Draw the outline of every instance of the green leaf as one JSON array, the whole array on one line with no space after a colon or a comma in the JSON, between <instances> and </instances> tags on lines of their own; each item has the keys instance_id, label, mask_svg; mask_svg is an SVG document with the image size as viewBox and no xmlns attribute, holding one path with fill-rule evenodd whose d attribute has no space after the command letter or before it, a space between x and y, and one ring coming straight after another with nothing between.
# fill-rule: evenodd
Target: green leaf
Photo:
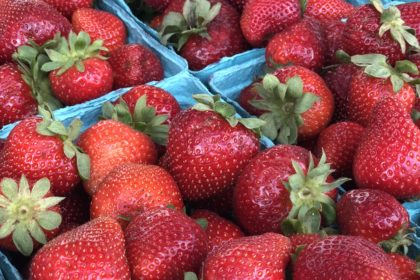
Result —
<instances>
[{"instance_id":1,"label":"green leaf","mask_svg":"<svg viewBox=\"0 0 420 280\"><path fill-rule=\"evenodd\" d=\"M224 102L216 102L214 105L214 111L221 115L225 118L231 117L235 115L236 113L236 112L233 106Z\"/></svg>"},{"instance_id":2,"label":"green leaf","mask_svg":"<svg viewBox=\"0 0 420 280\"><path fill-rule=\"evenodd\" d=\"M404 85L404 81L398 76L396 75L392 75L390 79L393 86L393 90L396 94L397 93L401 90Z\"/></svg>"},{"instance_id":3,"label":"green leaf","mask_svg":"<svg viewBox=\"0 0 420 280\"><path fill-rule=\"evenodd\" d=\"M391 72L389 68L384 66L373 64L375 65L370 65L365 68L365 73L369 75L370 76L378 78L387 78L391 76Z\"/></svg>"},{"instance_id":4,"label":"green leaf","mask_svg":"<svg viewBox=\"0 0 420 280\"><path fill-rule=\"evenodd\" d=\"M403 73L407 73L416 75L420 73L416 64L408 60L403 60L401 61L397 61L395 65L395 68L398 72Z\"/></svg>"},{"instance_id":5,"label":"green leaf","mask_svg":"<svg viewBox=\"0 0 420 280\"><path fill-rule=\"evenodd\" d=\"M287 90L290 95L294 98L298 98L302 96L303 92L303 84L302 80L299 76L295 76L289 79L288 79L286 83L288 87Z\"/></svg>"},{"instance_id":6,"label":"green leaf","mask_svg":"<svg viewBox=\"0 0 420 280\"><path fill-rule=\"evenodd\" d=\"M205 21L203 21L202 25L204 26L206 25L215 19L220 12L222 6L221 3L216 3L216 4L212 6L207 15Z\"/></svg>"},{"instance_id":7,"label":"green leaf","mask_svg":"<svg viewBox=\"0 0 420 280\"><path fill-rule=\"evenodd\" d=\"M33 248L33 242L31 237L28 231L25 226L21 223L20 223L18 224L17 224L12 236L13 242L20 253L21 252L24 256L28 256L32 254Z\"/></svg>"},{"instance_id":8,"label":"green leaf","mask_svg":"<svg viewBox=\"0 0 420 280\"><path fill-rule=\"evenodd\" d=\"M22 175L19 184L19 195L25 197L30 195L30 190L29 183L27 179L24 175Z\"/></svg>"},{"instance_id":9,"label":"green leaf","mask_svg":"<svg viewBox=\"0 0 420 280\"><path fill-rule=\"evenodd\" d=\"M301 98L295 107L294 113L301 114L307 111L312 107L315 102L319 101L320 98L317 96L311 93L305 93Z\"/></svg>"},{"instance_id":10,"label":"green leaf","mask_svg":"<svg viewBox=\"0 0 420 280\"><path fill-rule=\"evenodd\" d=\"M302 225L301 222L295 219L291 219L287 218L289 219L284 219L282 223L281 224L281 230L284 235L289 236L299 232L301 232Z\"/></svg>"},{"instance_id":11,"label":"green leaf","mask_svg":"<svg viewBox=\"0 0 420 280\"><path fill-rule=\"evenodd\" d=\"M83 125L82 121L79 119L74 119L70 125L69 124L68 133L68 140L72 142L73 141L75 141L78 137L80 133L81 129Z\"/></svg>"},{"instance_id":12,"label":"green leaf","mask_svg":"<svg viewBox=\"0 0 420 280\"><path fill-rule=\"evenodd\" d=\"M48 198L41 199L39 202L40 207L43 209L48 209L54 206L55 206L65 199L65 197L46 197Z\"/></svg>"},{"instance_id":13,"label":"green leaf","mask_svg":"<svg viewBox=\"0 0 420 280\"><path fill-rule=\"evenodd\" d=\"M196 102L204 104L210 107L210 108L214 108L213 107L215 103L214 96L207 94L194 94L192 97Z\"/></svg>"},{"instance_id":14,"label":"green leaf","mask_svg":"<svg viewBox=\"0 0 420 280\"><path fill-rule=\"evenodd\" d=\"M31 191L31 195L32 199L37 200L41 199L42 198L49 192L51 185L49 180L47 179L49 178L43 178L39 180L33 185L33 187Z\"/></svg>"},{"instance_id":15,"label":"green leaf","mask_svg":"<svg viewBox=\"0 0 420 280\"><path fill-rule=\"evenodd\" d=\"M6 238L7 237L14 231L16 226L15 225L15 220L13 219L8 219L5 223L0 226L0 239Z\"/></svg>"},{"instance_id":16,"label":"green leaf","mask_svg":"<svg viewBox=\"0 0 420 280\"><path fill-rule=\"evenodd\" d=\"M55 134L58 135L67 136L67 131L65 127L61 122L55 120L49 124L48 129L49 130Z\"/></svg>"},{"instance_id":17,"label":"green leaf","mask_svg":"<svg viewBox=\"0 0 420 280\"><path fill-rule=\"evenodd\" d=\"M266 123L267 122L261 119L255 118L242 118L238 120L240 121L239 122L247 128L251 130L257 129L263 127Z\"/></svg>"},{"instance_id":18,"label":"green leaf","mask_svg":"<svg viewBox=\"0 0 420 280\"><path fill-rule=\"evenodd\" d=\"M37 220L39 224L42 228L47 230L51 230L55 229L59 227L62 221L62 219L61 215L56 212L52 211L43 211L45 212L40 212L38 215Z\"/></svg>"},{"instance_id":19,"label":"green leaf","mask_svg":"<svg viewBox=\"0 0 420 280\"><path fill-rule=\"evenodd\" d=\"M193 272L185 272L184 275L184 280L198 280L198 279L197 275Z\"/></svg>"},{"instance_id":20,"label":"green leaf","mask_svg":"<svg viewBox=\"0 0 420 280\"><path fill-rule=\"evenodd\" d=\"M90 159L88 155L84 153L78 151L76 154L76 157L78 172L80 176L83 180L89 180L90 176Z\"/></svg>"},{"instance_id":21,"label":"green leaf","mask_svg":"<svg viewBox=\"0 0 420 280\"><path fill-rule=\"evenodd\" d=\"M374 64L387 64L387 58L385 55L379 54L366 54L364 55L355 55L351 57L351 62L359 66L368 66Z\"/></svg>"},{"instance_id":22,"label":"green leaf","mask_svg":"<svg viewBox=\"0 0 420 280\"><path fill-rule=\"evenodd\" d=\"M27 227L30 234L35 240L42 244L46 244L47 242L46 236L41 228L35 220L31 220L28 225L28 227Z\"/></svg>"},{"instance_id":23,"label":"green leaf","mask_svg":"<svg viewBox=\"0 0 420 280\"><path fill-rule=\"evenodd\" d=\"M316 208L312 208L308 210L303 218L302 224L305 232L303 233L318 233L321 227L321 216L319 212Z\"/></svg>"},{"instance_id":24,"label":"green leaf","mask_svg":"<svg viewBox=\"0 0 420 280\"><path fill-rule=\"evenodd\" d=\"M335 205L329 204L324 204L323 202L322 207L322 215L324 219L324 223L327 225L329 225L333 224L336 220L336 216Z\"/></svg>"},{"instance_id":25,"label":"green leaf","mask_svg":"<svg viewBox=\"0 0 420 280\"><path fill-rule=\"evenodd\" d=\"M198 223L204 231L205 230L206 230L208 226L208 220L204 218L198 218L200 219L196 219L196 223Z\"/></svg>"},{"instance_id":26,"label":"green leaf","mask_svg":"<svg viewBox=\"0 0 420 280\"><path fill-rule=\"evenodd\" d=\"M14 201L16 198L18 194L18 186L15 180L8 178L3 178L3 179L1 182L1 189L4 196L11 201Z\"/></svg>"},{"instance_id":27,"label":"green leaf","mask_svg":"<svg viewBox=\"0 0 420 280\"><path fill-rule=\"evenodd\" d=\"M65 140L67 141L64 141L63 146L64 153L67 158L72 159L75 155L76 157L76 153L75 146L72 144L74 143L69 142L69 140Z\"/></svg>"}]
</instances>

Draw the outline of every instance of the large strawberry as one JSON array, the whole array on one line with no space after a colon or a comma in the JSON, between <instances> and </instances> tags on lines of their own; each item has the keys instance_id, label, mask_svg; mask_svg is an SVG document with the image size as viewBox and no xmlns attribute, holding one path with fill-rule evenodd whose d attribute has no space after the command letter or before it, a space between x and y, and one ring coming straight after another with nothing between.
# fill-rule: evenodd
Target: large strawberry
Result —
<instances>
[{"instance_id":1,"label":"large strawberry","mask_svg":"<svg viewBox=\"0 0 420 280\"><path fill-rule=\"evenodd\" d=\"M398 198L403 198L412 197L420 195L420 170L418 167L420 164L420 130L413 122L409 114L403 106L400 101L392 97L388 97L378 103L372 113L372 117L365 131L365 134L355 156L353 167L353 172L356 183L359 187L379 189L387 192Z\"/></svg>"},{"instance_id":2,"label":"large strawberry","mask_svg":"<svg viewBox=\"0 0 420 280\"><path fill-rule=\"evenodd\" d=\"M263 123L257 119L242 119L235 117L234 107L221 101L219 96L213 96L202 94L193 96L199 103L192 108L181 112L177 115L171 124L168 141L166 157L166 167L175 179L180 189L184 199L191 200L205 199L229 189L235 182L242 168L259 150L259 144L257 134L250 129L257 129Z\"/></svg>"},{"instance_id":3,"label":"large strawberry","mask_svg":"<svg viewBox=\"0 0 420 280\"><path fill-rule=\"evenodd\" d=\"M310 234L294 234L290 236L289 236L292 246L292 253L298 253L301 248L316 242L320 241L322 238L320 234L312 233L308 233Z\"/></svg>"},{"instance_id":4,"label":"large strawberry","mask_svg":"<svg viewBox=\"0 0 420 280\"><path fill-rule=\"evenodd\" d=\"M256 87L257 83L261 83L261 79L258 79L257 81L244 88L240 93L237 99L238 102L246 111L252 115L259 116L265 113L266 111L255 108L251 103L252 100L257 99L262 99L259 95Z\"/></svg>"},{"instance_id":5,"label":"large strawberry","mask_svg":"<svg viewBox=\"0 0 420 280\"><path fill-rule=\"evenodd\" d=\"M44 178L34 183L28 181L23 174L19 182L9 178L3 178L0 182L0 197L1 201L0 206L1 215L0 224L0 248L19 252L26 256L30 255L34 249L47 242L59 233L58 228L62 220L60 208L57 204L65 197L54 197L50 191L51 186L49 180Z\"/></svg>"},{"instance_id":6,"label":"large strawberry","mask_svg":"<svg viewBox=\"0 0 420 280\"><path fill-rule=\"evenodd\" d=\"M130 279L130 274L125 253L125 243L123 231L116 220L106 217L102 217L93 220L83 225L65 233L52 240L39 250L32 260L30 270L30 279L35 280L49 280L65 278L74 279L113 279L126 280Z\"/></svg>"},{"instance_id":7,"label":"large strawberry","mask_svg":"<svg viewBox=\"0 0 420 280\"><path fill-rule=\"evenodd\" d=\"M127 255L131 270L133 280L164 279L182 279L184 272L198 272L199 269L207 253L207 237L200 225L179 211L167 208L161 208L148 211L135 217L130 223L125 231Z\"/></svg>"},{"instance_id":8,"label":"large strawberry","mask_svg":"<svg viewBox=\"0 0 420 280\"><path fill-rule=\"evenodd\" d=\"M337 60L336 52L343 49L343 35L346 23L341 21L333 21L323 26L324 28L325 40L325 44L327 49L325 54L326 58L326 63L329 65L334 64L341 61Z\"/></svg>"},{"instance_id":9,"label":"large strawberry","mask_svg":"<svg viewBox=\"0 0 420 280\"><path fill-rule=\"evenodd\" d=\"M4 62L12 60L12 55L18 47L25 44L30 40L34 40L37 44L41 45L48 40L53 38L56 33L60 31L62 35L67 35L71 28L69 21L51 6L40 0L2 0L0 3L0 32L0 64Z\"/></svg>"},{"instance_id":10,"label":"large strawberry","mask_svg":"<svg viewBox=\"0 0 420 280\"><path fill-rule=\"evenodd\" d=\"M68 18L71 19L73 13L78 9L83 8L87 8L92 7L93 3L93 0L43 0L47 3L54 7L62 14Z\"/></svg>"},{"instance_id":11,"label":"large strawberry","mask_svg":"<svg viewBox=\"0 0 420 280\"><path fill-rule=\"evenodd\" d=\"M420 14L420 3L418 2L412 2L414 3L409 3L398 5L398 9L399 9L401 13L401 17L407 25L414 29L417 39L420 39L420 22L419 18Z\"/></svg>"},{"instance_id":12,"label":"large strawberry","mask_svg":"<svg viewBox=\"0 0 420 280\"><path fill-rule=\"evenodd\" d=\"M347 236L332 236L315 243L309 245L300 253L294 266L293 280L332 280L336 279L347 280L352 280L356 279L363 280L399 280L399 274L392 262L384 251L375 244L359 237Z\"/></svg>"},{"instance_id":13,"label":"large strawberry","mask_svg":"<svg viewBox=\"0 0 420 280\"><path fill-rule=\"evenodd\" d=\"M345 18L347 18L357 9L353 5L343 0L306 0L300 2L303 3L304 15L307 17L313 18L319 21L324 25L334 21L338 21Z\"/></svg>"},{"instance_id":14,"label":"large strawberry","mask_svg":"<svg viewBox=\"0 0 420 280\"><path fill-rule=\"evenodd\" d=\"M287 0L283 1L271 0L248 0L243 11L240 21L242 31L246 39L252 46L256 47L263 46L265 42L272 36L294 23L299 21L301 17L301 9L299 0Z\"/></svg>"},{"instance_id":15,"label":"large strawberry","mask_svg":"<svg viewBox=\"0 0 420 280\"><path fill-rule=\"evenodd\" d=\"M420 272L418 266L415 261L411 259L406 256L396 253L392 253L388 255L396 267L400 275L400 280L419 280L420 276Z\"/></svg>"},{"instance_id":16,"label":"large strawberry","mask_svg":"<svg viewBox=\"0 0 420 280\"><path fill-rule=\"evenodd\" d=\"M89 195L84 191L82 185L80 185L73 190L72 190L60 204L61 213L63 218L60 227L60 233L63 233L73 229L89 221L90 219L89 212L90 204L91 200Z\"/></svg>"},{"instance_id":17,"label":"large strawberry","mask_svg":"<svg viewBox=\"0 0 420 280\"><path fill-rule=\"evenodd\" d=\"M180 53L188 62L190 68L194 70L200 70L208 65L218 61L224 57L233 55L244 51L247 47L239 26L239 15L235 8L224 0L173 0L164 12L165 16L160 30L161 40L164 44L171 43L175 46Z\"/></svg>"},{"instance_id":18,"label":"large strawberry","mask_svg":"<svg viewBox=\"0 0 420 280\"><path fill-rule=\"evenodd\" d=\"M232 240L224 243L213 251L209 253L205 261L202 269L203 279L210 280L228 280L251 279L269 279L284 280L286 267L290 259L290 255L292 247L290 241L287 237L274 233L268 233L263 235L246 237Z\"/></svg>"}]
</instances>

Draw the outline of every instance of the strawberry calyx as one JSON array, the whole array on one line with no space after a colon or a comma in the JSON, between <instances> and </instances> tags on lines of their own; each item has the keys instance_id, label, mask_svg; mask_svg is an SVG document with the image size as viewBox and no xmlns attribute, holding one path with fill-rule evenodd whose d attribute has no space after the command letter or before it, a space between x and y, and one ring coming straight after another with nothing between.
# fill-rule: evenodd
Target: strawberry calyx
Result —
<instances>
[{"instance_id":1,"label":"strawberry calyx","mask_svg":"<svg viewBox=\"0 0 420 280\"><path fill-rule=\"evenodd\" d=\"M22 74L22 78L31 89L32 95L39 105L46 104L53 110L63 107L63 106L59 100L55 98L52 92L49 79L47 73L41 71L42 66L50 61L46 53L46 49L57 47L61 36L58 32L54 38L48 41L41 46L35 43L33 40L29 41L27 45L20 46L13 55L13 59L18 65L18 69Z\"/></svg>"},{"instance_id":2,"label":"strawberry calyx","mask_svg":"<svg viewBox=\"0 0 420 280\"><path fill-rule=\"evenodd\" d=\"M242 118L237 116L235 108L231 105L223 101L219 95L200 94L196 94L192 96L198 103L193 106L192 109L200 111L213 111L221 116L229 123L231 127L235 127L239 123L247 128L257 134L260 138L262 136L261 129L265 123L265 121L253 117L249 118Z\"/></svg>"},{"instance_id":3,"label":"strawberry calyx","mask_svg":"<svg viewBox=\"0 0 420 280\"><path fill-rule=\"evenodd\" d=\"M42 121L38 124L36 130L38 134L46 136L59 136L63 143L64 153L67 158L71 159L76 157L77 168L80 177L84 180L88 180L90 176L90 159L88 155L83 152L81 148L75 145L74 142L78 137L83 124L80 119L73 120L71 124L66 128L63 123L59 121L54 119L52 114L50 110L47 106L39 106L38 109L39 112L42 117Z\"/></svg>"},{"instance_id":4,"label":"strawberry calyx","mask_svg":"<svg viewBox=\"0 0 420 280\"><path fill-rule=\"evenodd\" d=\"M161 42L165 45L171 43L179 51L185 44L192 35L197 35L212 40L207 31L207 25L219 14L221 7L221 3L218 3L212 6L208 0L186 0L184 4L182 13L170 12L164 17L159 34L161 37Z\"/></svg>"},{"instance_id":5,"label":"strawberry calyx","mask_svg":"<svg viewBox=\"0 0 420 280\"><path fill-rule=\"evenodd\" d=\"M0 240L11 235L13 242L16 247L23 255L28 256L32 253L34 248L33 239L42 244L48 242L44 231L50 231L59 227L62 220L61 214L49 209L55 206L65 198L61 197L48 196L51 186L49 180L45 178L39 180L34 184L31 190L28 181L23 174L19 182L9 178L4 178L0 183L1 188L0 201Z\"/></svg>"},{"instance_id":6,"label":"strawberry calyx","mask_svg":"<svg viewBox=\"0 0 420 280\"><path fill-rule=\"evenodd\" d=\"M380 0L371 0L372 4L375 8L381 15L380 21L382 25L379 30L379 36L382 37L385 33L389 31L393 39L400 45L402 51L405 55L407 48L407 44L415 49L419 49L419 43L415 35L415 30L405 24L404 20L402 20L400 10L395 6L391 5L389 8L385 9Z\"/></svg>"},{"instance_id":7,"label":"strawberry calyx","mask_svg":"<svg viewBox=\"0 0 420 280\"><path fill-rule=\"evenodd\" d=\"M193 272L185 272L184 275L184 280L198 280L198 279L197 275Z\"/></svg>"},{"instance_id":8,"label":"strawberry calyx","mask_svg":"<svg viewBox=\"0 0 420 280\"><path fill-rule=\"evenodd\" d=\"M75 65L79 72L84 72L85 69L83 61L89 58L98 58L103 60L107 59L99 53L104 52L108 52L107 48L103 47L103 40L95 40L92 44L89 34L83 31L78 34L70 32L67 39L63 36L60 37L60 42L57 47L45 49L50 61L44 64L40 69L45 72L50 72L54 70L59 69L57 73L58 77L64 73L74 65Z\"/></svg>"},{"instance_id":9,"label":"strawberry calyx","mask_svg":"<svg viewBox=\"0 0 420 280\"><path fill-rule=\"evenodd\" d=\"M205 230L207 229L208 225L208 220L204 218L199 218L195 220L197 224L199 224L202 229Z\"/></svg>"},{"instance_id":10,"label":"strawberry calyx","mask_svg":"<svg viewBox=\"0 0 420 280\"><path fill-rule=\"evenodd\" d=\"M119 121L126 124L139 131L151 137L154 142L161 145L166 145L168 137L169 127L168 125L163 123L168 119L168 115L158 115L155 108L152 106L147 106L147 96L143 95L137 100L133 115L131 112L126 102L121 97L118 104L114 105L110 102L103 103L102 112L102 119L111 119Z\"/></svg>"},{"instance_id":11,"label":"strawberry calyx","mask_svg":"<svg viewBox=\"0 0 420 280\"><path fill-rule=\"evenodd\" d=\"M404 82L415 84L420 83L420 80L412 77L410 75L419 75L419 70L416 65L412 62L408 60L397 61L394 67L387 63L387 57L381 54L367 54L365 55L355 55L351 57L351 62L356 65L364 68L364 73L372 77L383 79L387 79L389 78L392 84L394 92L397 93L401 90L404 85Z\"/></svg>"},{"instance_id":12,"label":"strawberry calyx","mask_svg":"<svg viewBox=\"0 0 420 280\"><path fill-rule=\"evenodd\" d=\"M303 171L301 166L296 161L292 160L293 167L296 173L290 176L287 182L282 183L290 193L290 199L292 203L292 208L289 213L287 218L283 222L281 226L282 232L287 235L298 233L321 233L321 215L326 226L330 226L336 221L336 207L335 202L332 198L328 196L328 193L351 179L345 178L340 178L330 183L326 181L334 171L326 161L326 156L324 151L317 166L315 166L312 154L310 153L309 165L306 175Z\"/></svg>"},{"instance_id":13,"label":"strawberry calyx","mask_svg":"<svg viewBox=\"0 0 420 280\"><path fill-rule=\"evenodd\" d=\"M413 240L412 235L414 231L414 229L410 228L409 229L407 225L403 225L396 235L390 239L378 243L386 252L391 253L402 253L407 256L408 251L408 247L412 245L414 241Z\"/></svg>"},{"instance_id":14,"label":"strawberry calyx","mask_svg":"<svg viewBox=\"0 0 420 280\"><path fill-rule=\"evenodd\" d=\"M266 122L262 129L263 134L278 143L287 144L293 144L297 142L299 126L304 124L302 114L310 109L315 102L320 98L312 93L303 93L303 81L299 76L295 76L287 80L285 84L281 83L275 75L267 74L260 83L255 83L255 88L261 99L250 100L250 104L256 108L267 112L259 117Z\"/></svg>"}]
</instances>

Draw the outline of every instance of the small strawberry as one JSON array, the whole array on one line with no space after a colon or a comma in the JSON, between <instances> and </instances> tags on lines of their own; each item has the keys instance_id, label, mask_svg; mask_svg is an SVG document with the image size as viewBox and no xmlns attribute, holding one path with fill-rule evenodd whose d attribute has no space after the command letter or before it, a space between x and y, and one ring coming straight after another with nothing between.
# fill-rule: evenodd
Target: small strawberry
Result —
<instances>
[{"instance_id":1,"label":"small strawberry","mask_svg":"<svg viewBox=\"0 0 420 280\"><path fill-rule=\"evenodd\" d=\"M258 93L255 86L259 83L261 82L260 78L258 81L253 83L245 88L241 91L238 97L238 102L246 111L252 115L259 116L265 113L266 111L255 108L251 103L252 100L257 99L261 99L261 98Z\"/></svg>"},{"instance_id":2,"label":"small strawberry","mask_svg":"<svg viewBox=\"0 0 420 280\"><path fill-rule=\"evenodd\" d=\"M132 163L126 163L118 166L111 171L101 182L92 198L91 209L91 217L94 218L101 216L109 216L117 219L120 216L130 219L141 213L156 207L164 207L171 205L178 210L182 210L184 206L180 192L175 182L168 172L157 166Z\"/></svg>"},{"instance_id":3,"label":"small strawberry","mask_svg":"<svg viewBox=\"0 0 420 280\"><path fill-rule=\"evenodd\" d=\"M404 198L420 196L420 170L418 167L420 164L420 130L413 122L409 114L399 100L389 97L379 102L372 113L372 117L369 124L365 130L365 134L355 156L353 167L353 172L356 183L359 187L378 189L388 192L398 198Z\"/></svg>"},{"instance_id":4,"label":"small strawberry","mask_svg":"<svg viewBox=\"0 0 420 280\"><path fill-rule=\"evenodd\" d=\"M62 220L60 208L57 204L65 197L54 197L50 191L51 186L49 180L45 178L41 179L33 184L29 182L23 174L19 182L9 178L3 178L0 183L0 196L1 202L0 209L1 213L0 226L0 248L19 252L26 256L32 255L33 249L46 243L60 232L58 229Z\"/></svg>"},{"instance_id":5,"label":"small strawberry","mask_svg":"<svg viewBox=\"0 0 420 280\"><path fill-rule=\"evenodd\" d=\"M60 233L63 233L73 229L89 221L90 196L83 190L82 186L79 186L67 194L65 199L60 203L60 207L63 219L60 228Z\"/></svg>"},{"instance_id":6,"label":"small strawberry","mask_svg":"<svg viewBox=\"0 0 420 280\"><path fill-rule=\"evenodd\" d=\"M253 130L257 130L263 122L257 119L242 119L235 117L235 109L230 105L221 101L219 96L211 96L203 94L193 96L199 103L192 108L179 113L171 123L169 134L166 157L166 166L178 185L185 200L197 200L209 198L232 187L241 169L259 150L259 144L257 135Z\"/></svg>"},{"instance_id":7,"label":"small strawberry","mask_svg":"<svg viewBox=\"0 0 420 280\"><path fill-rule=\"evenodd\" d=\"M103 45L111 52L118 49L126 43L126 29L124 23L117 17L110 13L90 8L82 8L73 12L72 21L73 30L77 33L84 31L89 35L92 41L103 40Z\"/></svg>"},{"instance_id":8,"label":"small strawberry","mask_svg":"<svg viewBox=\"0 0 420 280\"><path fill-rule=\"evenodd\" d=\"M325 37L324 30L317 21L310 19L304 19L286 28L272 37L269 42L266 49L266 60L268 65L276 64L285 65L291 64L305 67L314 70L320 69L324 65L326 48L324 41L325 41Z\"/></svg>"},{"instance_id":9,"label":"small strawberry","mask_svg":"<svg viewBox=\"0 0 420 280\"><path fill-rule=\"evenodd\" d=\"M160 61L156 54L146 47L139 44L127 44L129 45L124 45L111 53L110 56L109 62L112 68L114 77L114 88L121 88L145 84L152 81L159 81L163 79L164 75L163 69Z\"/></svg>"},{"instance_id":10,"label":"small strawberry","mask_svg":"<svg viewBox=\"0 0 420 280\"><path fill-rule=\"evenodd\" d=\"M127 254L133 280L163 279L182 279L184 273L189 271L198 272L202 262L203 262L207 253L207 236L198 223L186 216L181 212L167 208L161 208L144 212L133 219L128 226L125 231Z\"/></svg>"},{"instance_id":11,"label":"small strawberry","mask_svg":"<svg viewBox=\"0 0 420 280\"><path fill-rule=\"evenodd\" d=\"M315 155L320 157L324 151L331 166L335 170L334 174L340 176L352 177L352 166L355 153L362 139L364 128L357 123L349 122L339 122L328 127L322 131L318 138L315 150Z\"/></svg>"},{"instance_id":12,"label":"small strawberry","mask_svg":"<svg viewBox=\"0 0 420 280\"><path fill-rule=\"evenodd\" d=\"M273 279L284 280L286 267L290 259L290 255L292 247L290 241L287 237L274 233L267 233L267 234L256 236L244 237L226 242L219 246L214 251L210 252L205 261L202 269L203 279L214 280L249 279Z\"/></svg>"},{"instance_id":13,"label":"small strawberry","mask_svg":"<svg viewBox=\"0 0 420 280\"><path fill-rule=\"evenodd\" d=\"M399 280L419 280L420 278L420 274L419 270L415 261L411 259L406 256L396 253L392 253L388 255L396 267L398 271L400 276Z\"/></svg>"},{"instance_id":14,"label":"small strawberry","mask_svg":"<svg viewBox=\"0 0 420 280\"><path fill-rule=\"evenodd\" d=\"M125 253L125 243L123 231L117 221L107 217L100 217L61 235L47 243L44 247L39 250L32 260L30 270L30 279L35 280L48 280L68 278L71 279L88 279L93 277L95 279L113 279L126 280L130 279L130 274Z\"/></svg>"},{"instance_id":15,"label":"small strawberry","mask_svg":"<svg viewBox=\"0 0 420 280\"><path fill-rule=\"evenodd\" d=\"M398 5L398 9L400 10L401 14L401 18L407 25L415 30L415 33L418 40L420 39L420 22L419 18L420 12L420 3L418 2L411 2L413 3L409 3Z\"/></svg>"},{"instance_id":16,"label":"small strawberry","mask_svg":"<svg viewBox=\"0 0 420 280\"><path fill-rule=\"evenodd\" d=\"M83 8L89 8L93 6L93 0L44 0L45 2L49 4L55 8L62 14L66 17L70 19L71 19L72 14L78 9Z\"/></svg>"},{"instance_id":17,"label":"small strawberry","mask_svg":"<svg viewBox=\"0 0 420 280\"><path fill-rule=\"evenodd\" d=\"M334 21L338 21L345 18L347 18L357 9L353 5L343 0L305 0L303 10L304 8L304 15L317 20L324 25L330 23Z\"/></svg>"},{"instance_id":18,"label":"small strawberry","mask_svg":"<svg viewBox=\"0 0 420 280\"><path fill-rule=\"evenodd\" d=\"M356 279L363 280L400 280L399 275L392 262L384 251L375 244L359 237L347 236L339 236L326 237L320 241L309 245L300 253L294 266L293 280L332 280L336 279L347 280L352 280Z\"/></svg>"},{"instance_id":19,"label":"small strawberry","mask_svg":"<svg viewBox=\"0 0 420 280\"><path fill-rule=\"evenodd\" d=\"M254 47L261 47L273 35L283 30L290 25L299 21L301 17L301 8L298 0L286 0L282 1L272 0L248 0L244 8L240 21L242 31L247 41Z\"/></svg>"},{"instance_id":20,"label":"small strawberry","mask_svg":"<svg viewBox=\"0 0 420 280\"><path fill-rule=\"evenodd\" d=\"M206 225L205 230L208 237L208 252L210 252L225 242L243 237L244 235L240 228L230 221L225 219L221 217L215 213L207 210L195 210L190 217L194 219L204 220Z\"/></svg>"}]
</instances>

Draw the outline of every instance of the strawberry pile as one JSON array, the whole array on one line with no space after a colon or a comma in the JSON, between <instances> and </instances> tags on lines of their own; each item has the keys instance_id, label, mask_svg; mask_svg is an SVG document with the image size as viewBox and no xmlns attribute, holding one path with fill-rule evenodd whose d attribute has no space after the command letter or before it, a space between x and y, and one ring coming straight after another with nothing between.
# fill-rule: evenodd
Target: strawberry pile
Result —
<instances>
[{"instance_id":1,"label":"strawberry pile","mask_svg":"<svg viewBox=\"0 0 420 280\"><path fill-rule=\"evenodd\" d=\"M420 280L415 248L416 233L403 202L420 198L420 102L419 43L414 30L419 30L418 3L386 8L378 1L356 8L343 1L199 0L146 1L142 4L161 13L153 22L159 26L163 41L174 45L194 69L200 69L222 58L245 50L247 46L266 47L266 73L241 91L238 101L254 117L244 118L219 95L194 93L191 104L179 103L181 99L158 86L146 85L149 81L162 79L163 71L157 56L141 44L127 44L124 23L113 14L93 9L91 1L0 0L0 13L7 12L0 24L0 42L8 42L0 51L0 71L0 113L6 112L2 125L21 119L4 141L0 141L0 248L14 259L25 279L38 280L69 279L162 279L243 280L247 279L348 280ZM100 97L113 89L133 86L114 101L103 103L99 118L90 111L81 112L96 120L86 129L80 119L62 122L56 119L53 111L60 106L77 104ZM39 19L47 20L52 32L41 34L48 28L36 28ZM265 147L263 139L270 138L276 145Z\"/></svg>"}]
</instances>

